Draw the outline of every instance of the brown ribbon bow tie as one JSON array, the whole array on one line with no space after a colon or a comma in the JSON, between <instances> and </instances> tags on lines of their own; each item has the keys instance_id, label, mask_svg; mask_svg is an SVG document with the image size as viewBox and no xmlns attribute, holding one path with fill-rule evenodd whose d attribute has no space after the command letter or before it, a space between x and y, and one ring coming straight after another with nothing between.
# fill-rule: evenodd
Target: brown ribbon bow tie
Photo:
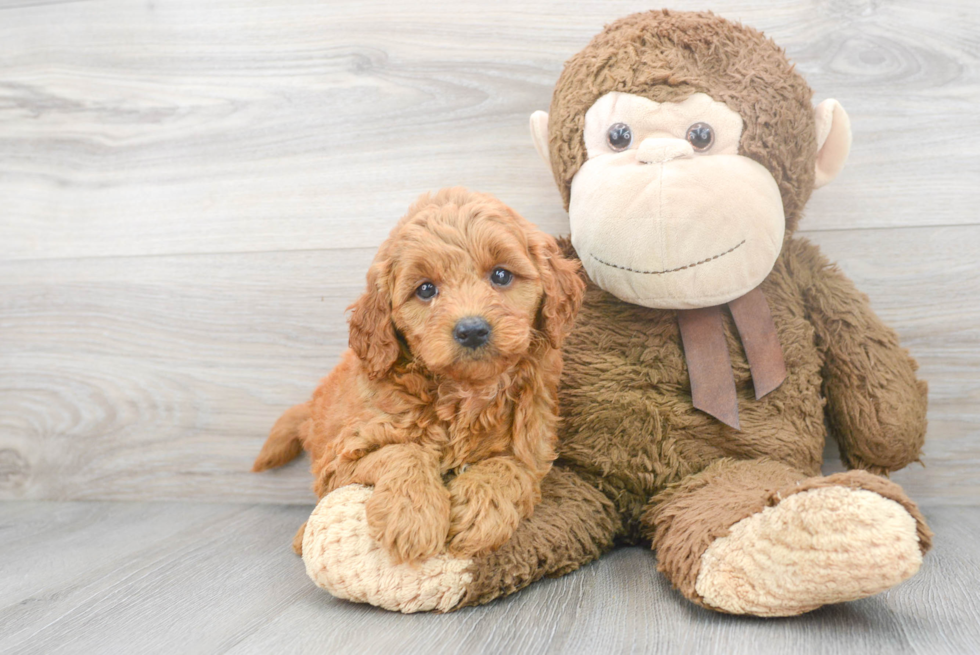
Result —
<instances>
[{"instance_id":1,"label":"brown ribbon bow tie","mask_svg":"<svg viewBox=\"0 0 980 655\"><path fill-rule=\"evenodd\" d=\"M734 377L724 331L722 305L677 312L679 327L690 378L694 407L707 413L739 431L738 405ZM780 386L787 376L783 355L768 303L759 287L728 303L750 367L756 399L760 399Z\"/></svg>"}]
</instances>

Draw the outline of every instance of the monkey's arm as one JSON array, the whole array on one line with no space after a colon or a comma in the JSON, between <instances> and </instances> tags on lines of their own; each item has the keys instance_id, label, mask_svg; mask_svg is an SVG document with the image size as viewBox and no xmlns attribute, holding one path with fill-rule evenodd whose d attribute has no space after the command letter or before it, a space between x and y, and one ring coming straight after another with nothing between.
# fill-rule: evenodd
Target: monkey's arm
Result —
<instances>
[{"instance_id":1,"label":"monkey's arm","mask_svg":"<svg viewBox=\"0 0 980 655\"><path fill-rule=\"evenodd\" d=\"M830 264L815 246L803 239L796 239L786 245L787 262L802 291L810 319L816 330L817 345L824 357L823 389L827 402L826 412L845 466L883 473L898 470L919 459L926 431L927 385L916 377L917 364L900 345L896 333L885 325L871 310L868 300L836 266Z\"/></svg>"}]
</instances>

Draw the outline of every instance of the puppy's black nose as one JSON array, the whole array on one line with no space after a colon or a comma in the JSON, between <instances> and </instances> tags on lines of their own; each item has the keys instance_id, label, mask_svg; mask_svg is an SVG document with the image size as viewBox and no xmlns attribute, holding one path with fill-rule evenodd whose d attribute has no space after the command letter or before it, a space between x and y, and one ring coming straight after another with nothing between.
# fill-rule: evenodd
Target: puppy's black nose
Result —
<instances>
[{"instance_id":1,"label":"puppy's black nose","mask_svg":"<svg viewBox=\"0 0 980 655\"><path fill-rule=\"evenodd\" d=\"M481 317L471 316L460 319L456 324L453 331L454 339L464 347L474 349L483 345L488 341L491 330L490 325Z\"/></svg>"}]
</instances>

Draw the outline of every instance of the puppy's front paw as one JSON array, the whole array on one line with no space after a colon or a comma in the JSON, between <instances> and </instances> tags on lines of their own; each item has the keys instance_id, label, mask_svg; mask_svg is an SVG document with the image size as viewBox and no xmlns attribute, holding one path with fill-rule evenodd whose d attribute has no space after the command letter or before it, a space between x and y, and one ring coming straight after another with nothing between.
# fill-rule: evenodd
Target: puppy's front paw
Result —
<instances>
[{"instance_id":1,"label":"puppy's front paw","mask_svg":"<svg viewBox=\"0 0 980 655\"><path fill-rule=\"evenodd\" d=\"M371 536L386 549L396 563L424 560L443 551L449 528L450 505L448 492L442 487L428 489L419 489L410 494L391 490L376 490L366 504L366 515Z\"/></svg>"},{"instance_id":2,"label":"puppy's front paw","mask_svg":"<svg viewBox=\"0 0 980 655\"><path fill-rule=\"evenodd\" d=\"M458 605L473 581L472 560L453 558L444 553L415 564L395 564L386 550L370 537L366 516L366 504L372 495L372 488L359 485L350 485L333 491L321 500L312 514L304 532L303 543L303 559L307 573L317 585L337 597L406 613L422 611L449 611Z\"/></svg>"},{"instance_id":3,"label":"puppy's front paw","mask_svg":"<svg viewBox=\"0 0 980 655\"><path fill-rule=\"evenodd\" d=\"M524 515L515 504L502 496L491 486L462 475L450 482L450 494L451 504L448 551L456 557L471 557L493 551L508 541Z\"/></svg>"}]
</instances>

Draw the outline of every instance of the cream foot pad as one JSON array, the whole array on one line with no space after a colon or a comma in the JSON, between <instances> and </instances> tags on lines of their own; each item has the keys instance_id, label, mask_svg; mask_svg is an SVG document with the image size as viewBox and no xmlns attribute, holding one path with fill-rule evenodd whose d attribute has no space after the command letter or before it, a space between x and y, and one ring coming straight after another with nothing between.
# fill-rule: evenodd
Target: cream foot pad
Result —
<instances>
[{"instance_id":1,"label":"cream foot pad","mask_svg":"<svg viewBox=\"0 0 980 655\"><path fill-rule=\"evenodd\" d=\"M715 540L702 555L696 590L707 605L732 613L771 616L795 615L827 604L859 599L885 590L912 576L920 567L922 560L914 518L897 503L870 491L834 486L801 492L736 523L728 536Z\"/></svg>"},{"instance_id":2,"label":"cream foot pad","mask_svg":"<svg viewBox=\"0 0 980 655\"><path fill-rule=\"evenodd\" d=\"M448 611L460 601L472 576L466 571L473 560L455 558L442 554L415 565L394 563L383 548L369 536L364 506L373 492L369 486L351 485L336 490L323 498L314 510L307 524L303 539L303 557L308 575L319 586L338 598L375 605L389 610L407 613L422 611Z\"/></svg>"}]
</instances>

